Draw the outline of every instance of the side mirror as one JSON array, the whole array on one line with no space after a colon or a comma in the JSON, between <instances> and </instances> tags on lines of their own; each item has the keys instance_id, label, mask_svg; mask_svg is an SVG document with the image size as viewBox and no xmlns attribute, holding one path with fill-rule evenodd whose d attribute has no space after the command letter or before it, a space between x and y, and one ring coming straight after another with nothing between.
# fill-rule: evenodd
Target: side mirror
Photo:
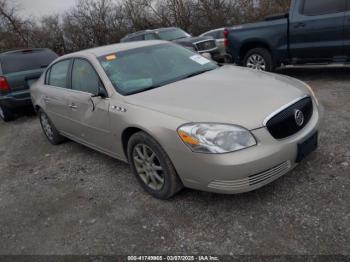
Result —
<instances>
[{"instance_id":1,"label":"side mirror","mask_svg":"<svg viewBox=\"0 0 350 262\"><path fill-rule=\"evenodd\" d=\"M107 91L106 91L104 87L100 86L99 85L97 93L91 97L99 97L103 98L103 99L108 97Z\"/></svg>"}]
</instances>

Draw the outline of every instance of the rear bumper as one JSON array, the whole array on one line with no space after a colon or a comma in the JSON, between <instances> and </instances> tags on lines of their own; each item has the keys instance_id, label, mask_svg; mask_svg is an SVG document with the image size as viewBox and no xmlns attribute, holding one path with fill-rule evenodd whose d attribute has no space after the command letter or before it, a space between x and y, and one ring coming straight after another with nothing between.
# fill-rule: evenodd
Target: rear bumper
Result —
<instances>
[{"instance_id":1,"label":"rear bumper","mask_svg":"<svg viewBox=\"0 0 350 262\"><path fill-rule=\"evenodd\" d=\"M198 53L203 54L207 53L210 54L212 59L219 62L224 59L225 56L220 52L219 48L216 48L211 50L205 51L198 51Z\"/></svg>"},{"instance_id":2,"label":"rear bumper","mask_svg":"<svg viewBox=\"0 0 350 262\"><path fill-rule=\"evenodd\" d=\"M32 105L32 103L29 90L22 90L24 91L13 92L8 94L0 95L0 105L6 107L10 109L13 109Z\"/></svg>"}]
</instances>

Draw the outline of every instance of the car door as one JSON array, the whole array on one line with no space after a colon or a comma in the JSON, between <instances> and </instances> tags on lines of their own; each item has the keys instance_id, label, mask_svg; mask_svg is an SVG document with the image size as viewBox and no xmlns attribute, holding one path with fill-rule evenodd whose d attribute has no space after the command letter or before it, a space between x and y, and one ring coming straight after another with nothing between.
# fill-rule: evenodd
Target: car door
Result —
<instances>
[{"instance_id":1,"label":"car door","mask_svg":"<svg viewBox=\"0 0 350 262\"><path fill-rule=\"evenodd\" d=\"M69 124L67 123L67 119L69 116L68 103L69 91L68 74L71 64L72 60L66 59L67 60L60 61L51 66L47 71L45 77L45 85L42 89L43 100L45 105L44 109L46 113L54 124L57 129L61 132L66 132L69 128Z\"/></svg>"},{"instance_id":2,"label":"car door","mask_svg":"<svg viewBox=\"0 0 350 262\"><path fill-rule=\"evenodd\" d=\"M293 59L309 62L315 61L316 62L341 59L343 55L344 26L344 22L346 7L346 0L299 0L299 6L295 6L294 9L290 24L290 54Z\"/></svg>"},{"instance_id":3,"label":"car door","mask_svg":"<svg viewBox=\"0 0 350 262\"><path fill-rule=\"evenodd\" d=\"M112 135L110 128L110 122L109 109L110 101L106 91L98 74L91 63L87 59L77 58L73 60L71 75L71 93L69 99L69 104L71 127L69 133L76 139L88 145L96 148L96 149L109 152L111 148Z\"/></svg>"}]
</instances>

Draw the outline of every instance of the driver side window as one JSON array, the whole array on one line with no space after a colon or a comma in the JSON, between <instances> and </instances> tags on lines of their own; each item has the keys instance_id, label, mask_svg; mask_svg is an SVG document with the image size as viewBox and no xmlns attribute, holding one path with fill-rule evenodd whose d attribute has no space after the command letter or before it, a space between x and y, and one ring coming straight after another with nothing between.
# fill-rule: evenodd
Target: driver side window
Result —
<instances>
[{"instance_id":1,"label":"driver side window","mask_svg":"<svg viewBox=\"0 0 350 262\"><path fill-rule=\"evenodd\" d=\"M98 94L99 90L99 87L103 86L102 85L101 80L92 66L89 62L83 59L75 59L74 62L72 72L72 89L75 90L93 94L94 95Z\"/></svg>"}]
</instances>

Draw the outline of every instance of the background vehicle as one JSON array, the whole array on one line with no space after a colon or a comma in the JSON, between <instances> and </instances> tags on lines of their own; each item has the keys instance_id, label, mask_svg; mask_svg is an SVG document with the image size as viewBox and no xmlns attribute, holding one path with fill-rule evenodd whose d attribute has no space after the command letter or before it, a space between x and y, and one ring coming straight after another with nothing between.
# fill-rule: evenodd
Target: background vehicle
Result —
<instances>
[{"instance_id":1,"label":"background vehicle","mask_svg":"<svg viewBox=\"0 0 350 262\"><path fill-rule=\"evenodd\" d=\"M32 105L29 91L30 85L38 79L44 70L52 61L58 57L54 52L48 49L25 49L21 50L11 51L0 54L0 117L5 121L9 121L13 119L15 110L20 107Z\"/></svg>"},{"instance_id":2,"label":"background vehicle","mask_svg":"<svg viewBox=\"0 0 350 262\"><path fill-rule=\"evenodd\" d=\"M220 52L220 56L217 58L223 61L228 63L232 62L232 58L226 51L225 40L224 31L225 33L225 28L221 28L219 29L215 29L204 33L200 35L200 37L204 37L206 36L213 37L216 41L217 46Z\"/></svg>"},{"instance_id":3,"label":"background vehicle","mask_svg":"<svg viewBox=\"0 0 350 262\"><path fill-rule=\"evenodd\" d=\"M128 35L121 40L121 42L141 41L146 40L162 40L171 41L178 44L197 52L201 54L210 53L214 60L220 59L220 52L213 37L205 36L197 37L193 37L189 34L181 29L179 28L171 27L169 28L162 28L158 29L141 31Z\"/></svg>"},{"instance_id":4,"label":"background vehicle","mask_svg":"<svg viewBox=\"0 0 350 262\"><path fill-rule=\"evenodd\" d=\"M228 28L225 34L227 47L227 51L233 58L236 63L250 68L261 70L271 71L282 64L294 64L348 62L350 58L350 13L348 10L347 0L293 0L288 14L269 17L266 21L255 23L242 25Z\"/></svg>"}]
</instances>

